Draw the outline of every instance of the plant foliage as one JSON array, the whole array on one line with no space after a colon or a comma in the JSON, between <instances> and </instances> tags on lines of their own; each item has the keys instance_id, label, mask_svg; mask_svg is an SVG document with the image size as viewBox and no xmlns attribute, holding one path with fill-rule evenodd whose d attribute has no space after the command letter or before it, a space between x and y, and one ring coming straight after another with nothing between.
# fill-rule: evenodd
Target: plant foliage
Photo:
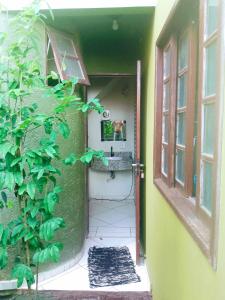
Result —
<instances>
[{"instance_id":1,"label":"plant foliage","mask_svg":"<svg viewBox=\"0 0 225 300\"><path fill-rule=\"evenodd\" d=\"M52 72L46 76L42 74L39 62L37 48L37 41L34 36L36 26L38 22L44 23L45 17L40 11L38 1L34 1L32 6L18 14L10 23L10 28L14 28L14 34L17 38L11 43L6 33L0 32L1 53L0 64L0 188L1 192L0 201L0 208L5 210L12 209L15 205L19 207L19 214L7 224L0 224L0 270L8 265L9 248L15 247L20 250L20 254L16 256L12 271L12 277L17 279L19 288L26 281L29 288L34 282L34 274L38 269L39 264L50 262L57 262L60 258L60 251L64 248L62 244L55 242L55 233L66 225L63 218L55 215L55 207L60 199L61 188L57 184L57 178L61 173L55 165L55 161L63 161L65 166L74 164L78 162L88 164L95 157L101 158L106 163L103 152L89 149L81 155L72 152L66 157L62 157L57 137L61 136L66 140L70 135L71 130L67 120L67 113L68 109L85 113L91 110L101 113L103 108L97 99L91 99L87 103L82 101L74 92L77 82L76 78L61 81L56 73ZM51 112L46 113L40 112L38 100L32 104L28 104L37 90L48 101L54 102L54 106ZM45 134L39 134L38 144L34 146L27 142L31 134L35 134L36 130ZM58 79L58 84L51 88L46 84L49 78Z\"/></svg>"}]
</instances>

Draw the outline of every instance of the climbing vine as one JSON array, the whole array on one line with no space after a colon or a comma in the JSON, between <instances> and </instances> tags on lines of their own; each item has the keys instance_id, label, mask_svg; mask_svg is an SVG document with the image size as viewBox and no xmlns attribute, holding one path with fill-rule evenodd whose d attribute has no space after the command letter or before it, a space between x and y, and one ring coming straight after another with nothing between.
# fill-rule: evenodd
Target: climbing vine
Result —
<instances>
[{"instance_id":1,"label":"climbing vine","mask_svg":"<svg viewBox=\"0 0 225 300\"><path fill-rule=\"evenodd\" d=\"M17 216L7 224L0 224L0 270L8 266L9 254L9 249L14 248L19 249L14 258L14 263L12 267L12 277L17 279L19 288L25 280L29 288L35 281L34 273L38 273L38 265L49 262L56 262L60 259L60 255L63 245L54 239L56 232L65 226L64 217L55 215L55 208L60 199L60 193L62 189L57 182L61 172L55 165L55 161L62 161L65 166L77 163L89 164L94 156L106 162L102 151L88 150L80 156L75 153L68 153L68 157L62 157L58 140L60 134L64 139L68 139L71 130L67 120L67 113L68 109L85 113L93 109L99 113L103 112L103 108L97 99L92 99L85 104L74 92L77 82L76 78L61 81L56 73L52 72L46 76L42 74L37 52L36 41L34 37L35 27L38 22L44 23L46 17L40 12L39 1L35 1L32 6L21 12L10 21L10 27L15 29L14 34L17 38L11 43L7 33L1 32L0 37L1 56L0 61L0 189L1 193L0 202L0 207L7 215L7 210L19 207ZM52 111L46 114L40 111L38 100L32 103L27 100L34 99L36 91L46 100L54 103ZM32 146L28 138L36 132L39 139L37 144ZM53 87L47 85L48 79L58 80L58 84Z\"/></svg>"}]
</instances>

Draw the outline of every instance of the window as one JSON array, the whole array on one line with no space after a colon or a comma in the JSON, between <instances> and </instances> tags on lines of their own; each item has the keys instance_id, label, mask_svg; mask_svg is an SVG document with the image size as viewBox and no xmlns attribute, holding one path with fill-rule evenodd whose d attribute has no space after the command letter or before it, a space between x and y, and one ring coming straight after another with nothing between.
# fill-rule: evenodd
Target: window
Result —
<instances>
[{"instance_id":1,"label":"window","mask_svg":"<svg viewBox=\"0 0 225 300\"><path fill-rule=\"evenodd\" d=\"M180 0L170 17L157 42L156 87L156 97L154 167L154 180L156 185L175 210L203 251L207 255L211 262L215 263L215 227L217 199L216 195L217 145L217 134L219 102L218 90L219 76L219 36L219 0L212 0L186 1Z\"/></svg>"},{"instance_id":2,"label":"window","mask_svg":"<svg viewBox=\"0 0 225 300\"><path fill-rule=\"evenodd\" d=\"M188 32L186 32L179 38L178 45L178 59L177 82L177 92L176 115L176 125L175 158L176 156L175 163L175 178L176 182L180 184L183 188L185 181L185 168L186 146L186 129L187 107L187 88L189 60L188 58L189 48L189 39Z\"/></svg>"},{"instance_id":3,"label":"window","mask_svg":"<svg viewBox=\"0 0 225 300\"><path fill-rule=\"evenodd\" d=\"M162 160L161 169L162 174L167 178L168 176L168 158L169 150L168 152L169 136L169 123L170 101L170 95L171 91L170 87L171 83L171 69L170 65L171 61L171 45L169 45L164 49L163 54L163 62L164 60L163 69L163 96L162 125L163 130L162 131L162 151L161 156Z\"/></svg>"},{"instance_id":4,"label":"window","mask_svg":"<svg viewBox=\"0 0 225 300\"><path fill-rule=\"evenodd\" d=\"M78 49L74 44L73 37L63 32L58 31L52 28L48 27L47 31L48 39L47 55L48 57L48 71L58 71L61 80L72 78L77 78L79 83L89 85L89 82L87 74L83 64L81 56Z\"/></svg>"},{"instance_id":5,"label":"window","mask_svg":"<svg viewBox=\"0 0 225 300\"><path fill-rule=\"evenodd\" d=\"M216 142L216 116L218 97L217 98L218 66L217 62L218 42L218 0L206 0L203 7L204 19L203 30L200 43L201 47L200 57L201 61L200 63L201 67L202 79L200 83L200 90L199 105L201 124L201 140L199 141L200 145L200 167L199 171L200 175L199 185L200 201L200 205L209 216L212 216L213 208L213 199L215 194L213 190L215 183L213 179L216 175L215 171L216 167L215 154Z\"/></svg>"}]
</instances>

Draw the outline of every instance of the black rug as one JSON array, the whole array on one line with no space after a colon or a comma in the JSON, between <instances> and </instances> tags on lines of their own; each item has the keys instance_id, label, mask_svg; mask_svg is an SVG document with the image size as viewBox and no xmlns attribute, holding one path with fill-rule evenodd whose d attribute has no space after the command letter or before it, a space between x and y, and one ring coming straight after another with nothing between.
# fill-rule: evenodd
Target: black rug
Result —
<instances>
[{"instance_id":1,"label":"black rug","mask_svg":"<svg viewBox=\"0 0 225 300\"><path fill-rule=\"evenodd\" d=\"M140 277L136 273L133 260L132 259L128 247L93 247L89 249L88 256L89 280L91 288L120 285L125 284L140 282Z\"/></svg>"}]
</instances>

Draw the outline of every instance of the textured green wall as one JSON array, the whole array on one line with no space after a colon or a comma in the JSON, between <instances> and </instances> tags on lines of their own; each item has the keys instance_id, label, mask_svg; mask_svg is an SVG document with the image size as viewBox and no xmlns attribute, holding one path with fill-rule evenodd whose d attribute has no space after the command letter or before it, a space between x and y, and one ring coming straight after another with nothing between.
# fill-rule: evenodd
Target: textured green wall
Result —
<instances>
[{"instance_id":1,"label":"textured green wall","mask_svg":"<svg viewBox=\"0 0 225 300\"><path fill-rule=\"evenodd\" d=\"M147 80L146 101L147 118L146 127L146 186L145 190L146 196L146 248L147 262L151 280L154 300L225 300L225 291L224 287L225 279L225 186L225 139L223 139L222 161L219 164L222 176L221 183L222 181L220 200L219 236L218 261L217 271L213 271L212 267L197 245L153 183L153 147L154 125L154 101L155 79L155 43L171 9L177 0L159 0L155 13L152 41L150 40L148 72Z\"/></svg>"},{"instance_id":2,"label":"textured green wall","mask_svg":"<svg viewBox=\"0 0 225 300\"><path fill-rule=\"evenodd\" d=\"M136 52L131 49L133 48L125 48L121 47L121 48L117 45L108 45L107 49L110 49L110 51L106 51L104 46L104 42L101 42L101 45L96 45L96 43L93 39L93 46L90 48L85 48L84 57L84 61L87 67L88 74L103 73L130 73L135 74L136 70L136 61L139 57Z\"/></svg>"},{"instance_id":3,"label":"textured green wall","mask_svg":"<svg viewBox=\"0 0 225 300\"><path fill-rule=\"evenodd\" d=\"M62 230L58 233L57 239L61 241L64 245L64 249L62 253L60 264L76 257L82 248L85 237L86 227L86 214L85 175L85 167L79 163L74 166L66 167L62 165L62 175L58 179L58 183L62 186L63 191L60 195L60 202L57 207L56 214L65 218L66 228ZM85 145L85 120L82 113L70 110L67 115L71 129L70 137L66 140L60 138L59 143L61 147L61 153L67 155L72 152L81 153L84 151ZM45 113L50 112L53 106L53 99L49 98L44 98L38 90L27 101L32 103L37 102L41 112ZM40 60L43 70L45 70L45 51L46 35L44 27L42 25L37 26L35 34L39 41L38 43ZM16 215L17 211L16 209L8 211L7 209L0 210L0 222L2 223L7 222ZM28 145L35 145L40 137L41 132L37 132L28 138ZM2 15L0 19L1 30L3 30L6 23L4 18ZM8 278L7 272L0 271L0 279L4 279ZM45 266L43 269L55 268L56 264L51 264L51 266ZM14 39L13 34L10 39Z\"/></svg>"}]
</instances>

